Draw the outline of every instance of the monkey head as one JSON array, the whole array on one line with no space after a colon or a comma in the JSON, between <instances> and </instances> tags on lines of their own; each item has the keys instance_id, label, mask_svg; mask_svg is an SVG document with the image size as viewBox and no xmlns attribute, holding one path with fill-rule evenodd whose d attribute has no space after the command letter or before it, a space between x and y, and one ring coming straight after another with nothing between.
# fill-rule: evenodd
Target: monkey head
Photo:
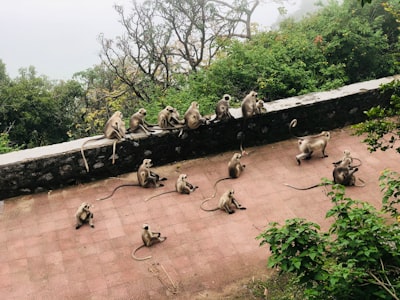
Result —
<instances>
[{"instance_id":1,"label":"monkey head","mask_svg":"<svg viewBox=\"0 0 400 300\"><path fill-rule=\"evenodd\" d=\"M165 110L170 113L173 113L175 109L171 106L169 105L165 107Z\"/></svg>"},{"instance_id":2,"label":"monkey head","mask_svg":"<svg viewBox=\"0 0 400 300\"><path fill-rule=\"evenodd\" d=\"M138 111L139 114L143 116L146 116L147 112L146 109L142 108L141 107Z\"/></svg>"},{"instance_id":3,"label":"monkey head","mask_svg":"<svg viewBox=\"0 0 400 300\"><path fill-rule=\"evenodd\" d=\"M149 230L150 226L146 223L145 222L142 226L142 229L147 230Z\"/></svg>"},{"instance_id":4,"label":"monkey head","mask_svg":"<svg viewBox=\"0 0 400 300\"><path fill-rule=\"evenodd\" d=\"M147 168L151 168L153 165L151 159L144 159L143 161L143 165Z\"/></svg>"},{"instance_id":5,"label":"monkey head","mask_svg":"<svg viewBox=\"0 0 400 300\"><path fill-rule=\"evenodd\" d=\"M187 179L187 174L180 174L179 176L179 180L182 180L183 181Z\"/></svg>"},{"instance_id":6,"label":"monkey head","mask_svg":"<svg viewBox=\"0 0 400 300\"><path fill-rule=\"evenodd\" d=\"M224 100L229 101L231 100L231 96L228 94L224 94L223 97Z\"/></svg>"},{"instance_id":7,"label":"monkey head","mask_svg":"<svg viewBox=\"0 0 400 300\"><path fill-rule=\"evenodd\" d=\"M232 189L230 189L228 195L230 196L228 197L233 197L234 194L234 190Z\"/></svg>"}]
</instances>

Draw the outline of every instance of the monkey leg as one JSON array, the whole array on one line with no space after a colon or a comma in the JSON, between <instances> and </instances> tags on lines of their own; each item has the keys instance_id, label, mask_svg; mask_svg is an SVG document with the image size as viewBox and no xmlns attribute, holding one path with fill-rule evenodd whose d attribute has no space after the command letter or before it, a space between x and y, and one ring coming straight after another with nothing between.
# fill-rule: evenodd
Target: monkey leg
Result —
<instances>
[{"instance_id":1,"label":"monkey leg","mask_svg":"<svg viewBox=\"0 0 400 300\"><path fill-rule=\"evenodd\" d=\"M77 223L75 227L76 230L80 228L83 224L82 220L79 218L77 219Z\"/></svg>"},{"instance_id":2,"label":"monkey leg","mask_svg":"<svg viewBox=\"0 0 400 300\"><path fill-rule=\"evenodd\" d=\"M238 209L245 210L246 208L247 207L243 207L236 199L233 199L232 201L236 208Z\"/></svg>"},{"instance_id":3,"label":"monkey leg","mask_svg":"<svg viewBox=\"0 0 400 300\"><path fill-rule=\"evenodd\" d=\"M94 214L90 212L88 222L91 227L94 228L93 217L94 219Z\"/></svg>"}]
</instances>

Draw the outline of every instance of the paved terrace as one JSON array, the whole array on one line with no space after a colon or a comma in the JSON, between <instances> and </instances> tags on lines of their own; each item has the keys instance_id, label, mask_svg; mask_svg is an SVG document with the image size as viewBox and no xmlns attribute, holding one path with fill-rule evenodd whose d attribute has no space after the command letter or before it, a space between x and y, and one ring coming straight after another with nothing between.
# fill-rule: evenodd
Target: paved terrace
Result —
<instances>
[{"instance_id":1,"label":"paved terrace","mask_svg":"<svg viewBox=\"0 0 400 300\"><path fill-rule=\"evenodd\" d=\"M210 204L217 203L220 194L230 187L234 187L237 198L247 209L229 215L221 211L205 212L198 208L203 198L212 194L214 180L227 176L227 163L232 156L232 152L153 168L158 173L169 178L164 188L146 189L138 187L127 187L119 189L112 198L102 201L94 200L109 194L117 185L137 182L136 173L51 192L7 199L0 208L0 294L2 299L215 299L216 292L221 292L226 285L242 279L262 276L268 273L266 267L268 247L259 247L259 242L255 238L269 221L283 222L287 218L300 217L319 223L325 230L330 223L325 218L325 213L331 206L330 200L325 196L323 186L305 192L287 188L284 183L306 186L318 183L322 177L331 178L332 162L341 158L344 149L349 149L354 157L360 158L363 163L357 175L366 182L366 186L347 188L347 195L353 198L368 201L378 207L382 196L378 184L379 172L385 168L400 170L399 154L392 151L370 154L360 137L351 135L351 128L333 131L331 140L327 148L328 158L323 159L316 157L297 166L294 156L298 153L295 139L249 149L252 153L241 160L247 168L240 178L224 181L219 184L217 197ZM146 222L169 238L164 243L137 251L138 256L152 255L152 259L140 262L131 259L131 251L141 244L141 225ZM180 173L187 173L189 181L201 187L189 196L172 193L144 202L147 197L166 191L173 190L175 181ZM74 216L76 209L84 200L94 204L95 229L86 225L76 231Z\"/></svg>"}]
</instances>

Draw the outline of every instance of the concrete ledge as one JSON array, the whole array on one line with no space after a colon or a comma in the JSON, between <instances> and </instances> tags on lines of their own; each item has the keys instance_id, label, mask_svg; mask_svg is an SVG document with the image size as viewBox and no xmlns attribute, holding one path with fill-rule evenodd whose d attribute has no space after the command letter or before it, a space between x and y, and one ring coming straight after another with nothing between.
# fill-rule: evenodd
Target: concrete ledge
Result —
<instances>
[{"instance_id":1,"label":"concrete ledge","mask_svg":"<svg viewBox=\"0 0 400 300\"><path fill-rule=\"evenodd\" d=\"M128 135L126 140L117 144L117 153L119 157L113 166L111 162L113 140L103 139L87 143L85 152L90 168L90 173L86 172L80 152L81 145L87 140L102 136L91 137L58 144L19 151L0 155L0 200L20 195L46 191L136 171L144 158L151 158L155 166L230 150L235 151L239 150L240 140L244 136L244 146L246 147L271 143L290 138L287 125L294 118L298 119L297 132L302 135L348 126L365 120L365 111L376 105L387 106L391 95L379 93L379 86L400 78L399 75L349 85L334 90L283 99L265 103L266 114L254 117L244 122L239 109L232 109L232 114L236 119L222 123L216 123L185 132L180 138L178 132L160 131L148 137L142 134Z\"/></svg>"}]
</instances>

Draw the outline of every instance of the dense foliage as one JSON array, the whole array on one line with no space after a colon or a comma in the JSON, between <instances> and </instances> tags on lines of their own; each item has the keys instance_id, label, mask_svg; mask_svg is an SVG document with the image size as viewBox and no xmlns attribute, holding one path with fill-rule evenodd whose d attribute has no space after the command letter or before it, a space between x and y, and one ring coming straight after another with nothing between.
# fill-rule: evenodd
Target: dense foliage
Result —
<instances>
[{"instance_id":1,"label":"dense foliage","mask_svg":"<svg viewBox=\"0 0 400 300\"><path fill-rule=\"evenodd\" d=\"M399 195L398 185L392 185L393 181L399 178L399 174L387 173L381 179L387 187L386 204L382 210L378 211L370 204L345 197L345 187L338 185L334 185L328 195L331 199L333 206L326 214L326 218L333 218L333 222L328 232L321 232L319 225L303 219L289 219L282 226L277 223L271 223L267 229L257 237L261 240L261 245L269 244L271 253L268 263L268 267L277 268L283 273L295 274L298 284L304 288L304 298L311 299L399 299L400 291L400 224L386 219L383 214L388 207L394 208L393 203ZM391 189L397 190L394 194L390 193ZM397 210L393 213L398 214Z\"/></svg>"},{"instance_id":2,"label":"dense foliage","mask_svg":"<svg viewBox=\"0 0 400 300\"><path fill-rule=\"evenodd\" d=\"M110 56L97 66L75 74L72 80L58 82L50 81L44 76L37 76L34 68L21 69L18 78L10 79L6 74L5 66L0 60L0 132L7 132L10 146L34 147L100 133L108 117L116 110L121 110L127 119L142 106L148 110L148 121L154 122L159 111L167 105L175 106L182 116L192 100L199 101L202 114L213 114L215 104L223 94L228 93L236 100L231 106L239 106L240 100L251 90L256 90L265 99L271 100L339 87L351 83L399 73L398 55L399 51L399 30L396 18L400 10L398 0L374 0L362 7L358 1L344 0L342 4L332 0L317 12L299 21L289 19L281 23L278 29L265 32L255 31L245 39L222 36L212 41L218 50L210 62L198 64L196 68L182 68L182 62L168 66L169 74L158 74L164 70L158 68L153 81L139 74L126 77L131 71L140 69L133 59L122 52L114 58ZM115 41L102 39L104 55L109 54ZM131 16L117 7L120 15L126 22ZM168 84L160 84L159 79L168 75ZM180 1L168 1L169 5L177 5ZM145 93L146 97L140 96L138 92ZM160 45L148 45L158 49Z\"/></svg>"}]
</instances>

